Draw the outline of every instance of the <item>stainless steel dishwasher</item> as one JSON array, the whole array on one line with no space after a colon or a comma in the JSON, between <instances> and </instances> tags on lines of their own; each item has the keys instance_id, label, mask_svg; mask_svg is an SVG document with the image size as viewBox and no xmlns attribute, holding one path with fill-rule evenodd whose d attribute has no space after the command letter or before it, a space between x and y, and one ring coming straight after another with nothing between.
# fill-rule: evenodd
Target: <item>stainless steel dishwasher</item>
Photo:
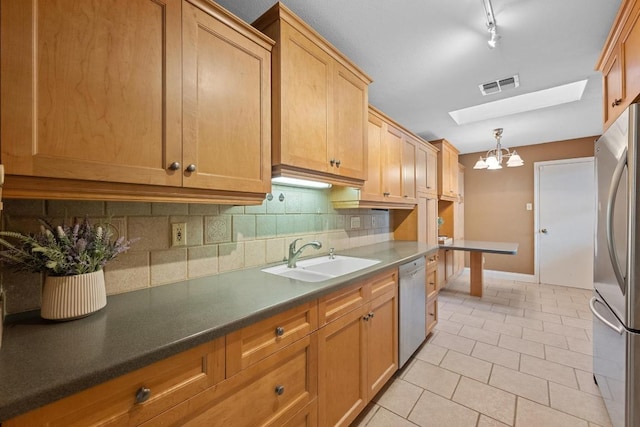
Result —
<instances>
[{"instance_id":1,"label":"stainless steel dishwasher","mask_svg":"<svg viewBox=\"0 0 640 427\"><path fill-rule=\"evenodd\" d=\"M405 264L399 266L399 367L402 367L426 338L426 295L425 282L426 268L425 257L422 257Z\"/></svg>"}]
</instances>

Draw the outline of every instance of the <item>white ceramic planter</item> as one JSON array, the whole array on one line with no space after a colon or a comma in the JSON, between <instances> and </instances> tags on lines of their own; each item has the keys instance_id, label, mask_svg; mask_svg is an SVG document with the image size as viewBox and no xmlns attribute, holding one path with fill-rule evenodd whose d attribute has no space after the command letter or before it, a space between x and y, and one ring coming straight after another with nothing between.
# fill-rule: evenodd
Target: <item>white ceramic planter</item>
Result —
<instances>
[{"instance_id":1,"label":"white ceramic planter","mask_svg":"<svg viewBox=\"0 0 640 427\"><path fill-rule=\"evenodd\" d=\"M106 294L103 269L95 272L72 276L46 276L42 298L41 317L45 319L56 320L70 320L84 317L106 306Z\"/></svg>"}]
</instances>

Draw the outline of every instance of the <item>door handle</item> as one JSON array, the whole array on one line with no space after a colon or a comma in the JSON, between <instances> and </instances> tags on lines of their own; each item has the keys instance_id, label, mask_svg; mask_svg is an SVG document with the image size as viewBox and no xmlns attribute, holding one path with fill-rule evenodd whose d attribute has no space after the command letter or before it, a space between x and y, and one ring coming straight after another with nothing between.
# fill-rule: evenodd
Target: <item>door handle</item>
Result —
<instances>
[{"instance_id":1,"label":"door handle","mask_svg":"<svg viewBox=\"0 0 640 427\"><path fill-rule=\"evenodd\" d=\"M624 327L622 326L617 326L613 324L607 320L596 310L595 305L596 302L600 302L596 297L592 297L589 303L589 305L590 309L594 316L595 316L607 326L615 331L619 334L621 335L624 331Z\"/></svg>"},{"instance_id":2,"label":"door handle","mask_svg":"<svg viewBox=\"0 0 640 427\"><path fill-rule=\"evenodd\" d=\"M623 295L626 295L626 280L623 274L615 249L615 237L613 233L613 223L615 202L619 185L621 181L624 168L627 164L627 147L625 147L618 162L614 171L609 191L606 209L606 240L608 250L614 273Z\"/></svg>"},{"instance_id":3,"label":"door handle","mask_svg":"<svg viewBox=\"0 0 640 427\"><path fill-rule=\"evenodd\" d=\"M540 232L544 234L547 234L548 232L549 231L545 228L541 228L543 229L540 229Z\"/></svg>"}]
</instances>

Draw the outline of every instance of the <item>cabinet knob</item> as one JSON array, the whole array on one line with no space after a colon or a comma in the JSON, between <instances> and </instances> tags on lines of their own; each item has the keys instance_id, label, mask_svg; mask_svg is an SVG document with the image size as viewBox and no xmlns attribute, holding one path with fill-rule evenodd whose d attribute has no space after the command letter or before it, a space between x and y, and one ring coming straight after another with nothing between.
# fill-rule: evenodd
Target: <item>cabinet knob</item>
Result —
<instances>
[{"instance_id":1,"label":"cabinet knob","mask_svg":"<svg viewBox=\"0 0 640 427\"><path fill-rule=\"evenodd\" d=\"M386 197L388 197L390 194L390 192L383 192L383 196Z\"/></svg>"},{"instance_id":2,"label":"cabinet knob","mask_svg":"<svg viewBox=\"0 0 640 427\"><path fill-rule=\"evenodd\" d=\"M174 162L169 165L168 169L174 171L179 170L181 166L179 162Z\"/></svg>"},{"instance_id":3,"label":"cabinet knob","mask_svg":"<svg viewBox=\"0 0 640 427\"><path fill-rule=\"evenodd\" d=\"M283 385L277 385L275 388L275 393L278 395L282 395L284 393L285 389Z\"/></svg>"},{"instance_id":4,"label":"cabinet knob","mask_svg":"<svg viewBox=\"0 0 640 427\"><path fill-rule=\"evenodd\" d=\"M374 316L374 312L371 312L368 314L369 318L373 318Z\"/></svg>"},{"instance_id":5,"label":"cabinet knob","mask_svg":"<svg viewBox=\"0 0 640 427\"><path fill-rule=\"evenodd\" d=\"M335 165L336 161L335 159L330 159L330 165L333 166Z\"/></svg>"},{"instance_id":6,"label":"cabinet knob","mask_svg":"<svg viewBox=\"0 0 640 427\"><path fill-rule=\"evenodd\" d=\"M369 319L369 314L368 314L364 316L363 315L363 320L366 321L370 320Z\"/></svg>"},{"instance_id":7,"label":"cabinet knob","mask_svg":"<svg viewBox=\"0 0 640 427\"><path fill-rule=\"evenodd\" d=\"M545 228L543 228L539 231L542 233L547 234L548 232L549 231Z\"/></svg>"},{"instance_id":8,"label":"cabinet knob","mask_svg":"<svg viewBox=\"0 0 640 427\"><path fill-rule=\"evenodd\" d=\"M187 172L195 172L196 170L196 165L194 164L189 164L186 169Z\"/></svg>"},{"instance_id":9,"label":"cabinet knob","mask_svg":"<svg viewBox=\"0 0 640 427\"><path fill-rule=\"evenodd\" d=\"M283 336L285 332L285 329L282 327L277 327L275 330L275 335L279 337Z\"/></svg>"},{"instance_id":10,"label":"cabinet knob","mask_svg":"<svg viewBox=\"0 0 640 427\"><path fill-rule=\"evenodd\" d=\"M410 197L406 194L402 197L406 198Z\"/></svg>"},{"instance_id":11,"label":"cabinet knob","mask_svg":"<svg viewBox=\"0 0 640 427\"><path fill-rule=\"evenodd\" d=\"M149 399L151 395L151 391L150 389L143 386L137 390L135 397L135 403L138 404L142 403Z\"/></svg>"},{"instance_id":12,"label":"cabinet knob","mask_svg":"<svg viewBox=\"0 0 640 427\"><path fill-rule=\"evenodd\" d=\"M336 160L336 161L335 163L337 168L339 168L341 164L341 161L340 160Z\"/></svg>"},{"instance_id":13,"label":"cabinet knob","mask_svg":"<svg viewBox=\"0 0 640 427\"><path fill-rule=\"evenodd\" d=\"M611 106L613 107L617 106L621 104L622 100L621 98L617 98L619 99L615 99L612 103Z\"/></svg>"}]
</instances>

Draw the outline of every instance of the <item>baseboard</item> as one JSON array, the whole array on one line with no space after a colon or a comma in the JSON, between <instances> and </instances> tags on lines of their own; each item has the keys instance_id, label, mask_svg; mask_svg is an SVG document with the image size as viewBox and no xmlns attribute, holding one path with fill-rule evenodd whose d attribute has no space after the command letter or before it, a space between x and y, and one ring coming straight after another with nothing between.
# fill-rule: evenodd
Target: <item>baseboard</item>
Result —
<instances>
[{"instance_id":1,"label":"baseboard","mask_svg":"<svg viewBox=\"0 0 640 427\"><path fill-rule=\"evenodd\" d=\"M534 275L510 272L507 272L495 270L486 270L485 268L484 273L485 277L523 282L530 283L539 283L538 278ZM465 266L464 273L469 275L469 268Z\"/></svg>"}]
</instances>

